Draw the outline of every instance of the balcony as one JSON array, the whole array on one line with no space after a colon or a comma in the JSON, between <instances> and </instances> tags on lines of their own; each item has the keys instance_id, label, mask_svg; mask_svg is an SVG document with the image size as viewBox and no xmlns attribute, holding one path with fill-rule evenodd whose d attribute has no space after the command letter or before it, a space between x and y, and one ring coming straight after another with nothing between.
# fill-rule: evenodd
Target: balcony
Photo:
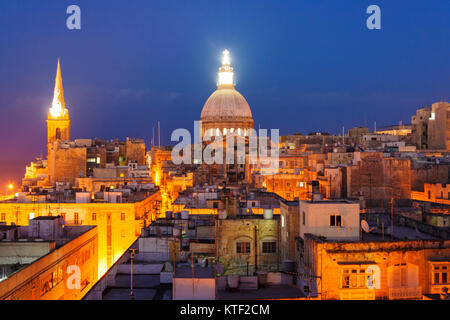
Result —
<instances>
[{"instance_id":1,"label":"balcony","mask_svg":"<svg viewBox=\"0 0 450 320\"><path fill-rule=\"evenodd\" d=\"M364 288L366 289L344 289L340 291L340 300L374 300L375 298L375 291L374 289L370 289Z\"/></svg>"},{"instance_id":2,"label":"balcony","mask_svg":"<svg viewBox=\"0 0 450 320\"><path fill-rule=\"evenodd\" d=\"M389 298L390 300L409 299L421 299L422 297L422 291L421 287L400 287L398 288L389 288Z\"/></svg>"}]
</instances>

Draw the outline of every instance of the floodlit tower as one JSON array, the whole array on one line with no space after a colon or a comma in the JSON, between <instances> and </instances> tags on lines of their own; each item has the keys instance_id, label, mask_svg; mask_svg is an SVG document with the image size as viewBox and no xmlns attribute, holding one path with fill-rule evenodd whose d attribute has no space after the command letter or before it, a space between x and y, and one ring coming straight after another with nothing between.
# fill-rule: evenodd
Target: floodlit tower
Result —
<instances>
[{"instance_id":1,"label":"floodlit tower","mask_svg":"<svg viewBox=\"0 0 450 320\"><path fill-rule=\"evenodd\" d=\"M50 107L47 120L48 136L48 151L51 149L56 141L70 141L70 120L68 111L65 106L64 94L62 80L60 62L58 58L57 72L56 75L54 91L54 95L51 108Z\"/></svg>"}]
</instances>

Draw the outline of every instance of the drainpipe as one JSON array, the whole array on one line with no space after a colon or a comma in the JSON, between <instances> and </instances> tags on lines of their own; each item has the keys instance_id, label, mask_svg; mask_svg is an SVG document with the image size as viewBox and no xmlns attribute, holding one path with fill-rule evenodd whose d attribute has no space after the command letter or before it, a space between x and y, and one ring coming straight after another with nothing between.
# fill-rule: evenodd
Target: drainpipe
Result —
<instances>
[{"instance_id":1,"label":"drainpipe","mask_svg":"<svg viewBox=\"0 0 450 320\"><path fill-rule=\"evenodd\" d=\"M257 226L254 227L255 233L254 235L255 241L254 245L255 249L255 276L258 268L257 254L258 252L258 247L257 243L258 245L257 236Z\"/></svg>"}]
</instances>

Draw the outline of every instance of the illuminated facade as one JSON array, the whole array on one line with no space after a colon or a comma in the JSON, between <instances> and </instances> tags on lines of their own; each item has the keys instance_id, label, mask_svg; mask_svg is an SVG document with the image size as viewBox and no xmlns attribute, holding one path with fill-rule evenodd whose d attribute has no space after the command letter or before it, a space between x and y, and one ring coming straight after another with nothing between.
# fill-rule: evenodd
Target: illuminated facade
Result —
<instances>
[{"instance_id":1,"label":"illuminated facade","mask_svg":"<svg viewBox=\"0 0 450 320\"><path fill-rule=\"evenodd\" d=\"M13 223L17 225L24 226L28 225L28 220L34 217L51 216L62 216L67 226L97 226L98 234L98 274L100 278L131 245L139 237L141 228L156 219L157 208L155 206L155 202L159 199L159 193L157 192L141 201L133 203L15 203L0 203L0 221L9 225Z\"/></svg>"},{"instance_id":2,"label":"illuminated facade","mask_svg":"<svg viewBox=\"0 0 450 320\"><path fill-rule=\"evenodd\" d=\"M47 122L48 130L48 141L49 149L55 141L70 141L70 122L69 113L66 107L65 103L61 72L60 62L58 59L57 71L55 80L54 95L52 103L52 106L49 110Z\"/></svg>"},{"instance_id":3,"label":"illuminated facade","mask_svg":"<svg viewBox=\"0 0 450 320\"><path fill-rule=\"evenodd\" d=\"M12 268L5 278L0 280L0 300L77 300L82 298L98 280L98 246L97 227L89 226L62 227L63 220L59 217L39 217L30 221L30 227L8 226L3 226L3 229L9 228L14 232L7 237L7 241L0 241L0 267L8 267Z\"/></svg>"},{"instance_id":4,"label":"illuminated facade","mask_svg":"<svg viewBox=\"0 0 450 320\"><path fill-rule=\"evenodd\" d=\"M322 240L308 233L305 238L303 253L305 253L303 262L301 266L301 272L306 275L303 280L305 286L309 287L311 294L321 299L334 300L406 299L423 299L427 296L441 294L444 287L449 285L450 267L450 240L434 240L358 242L331 242Z\"/></svg>"}]
</instances>

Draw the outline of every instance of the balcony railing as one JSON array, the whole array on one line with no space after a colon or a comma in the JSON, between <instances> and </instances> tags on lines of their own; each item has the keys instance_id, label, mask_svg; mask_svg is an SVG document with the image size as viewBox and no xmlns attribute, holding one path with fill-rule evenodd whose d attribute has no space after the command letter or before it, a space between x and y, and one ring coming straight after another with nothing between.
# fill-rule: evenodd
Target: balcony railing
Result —
<instances>
[{"instance_id":1,"label":"balcony railing","mask_svg":"<svg viewBox=\"0 0 450 320\"><path fill-rule=\"evenodd\" d=\"M374 289L370 289L364 288L366 289L344 289L340 290L340 300L374 300L375 298L375 291Z\"/></svg>"},{"instance_id":2,"label":"balcony railing","mask_svg":"<svg viewBox=\"0 0 450 320\"><path fill-rule=\"evenodd\" d=\"M389 300L406 299L418 299L422 298L422 291L421 287L401 287L397 288L389 288Z\"/></svg>"}]
</instances>

